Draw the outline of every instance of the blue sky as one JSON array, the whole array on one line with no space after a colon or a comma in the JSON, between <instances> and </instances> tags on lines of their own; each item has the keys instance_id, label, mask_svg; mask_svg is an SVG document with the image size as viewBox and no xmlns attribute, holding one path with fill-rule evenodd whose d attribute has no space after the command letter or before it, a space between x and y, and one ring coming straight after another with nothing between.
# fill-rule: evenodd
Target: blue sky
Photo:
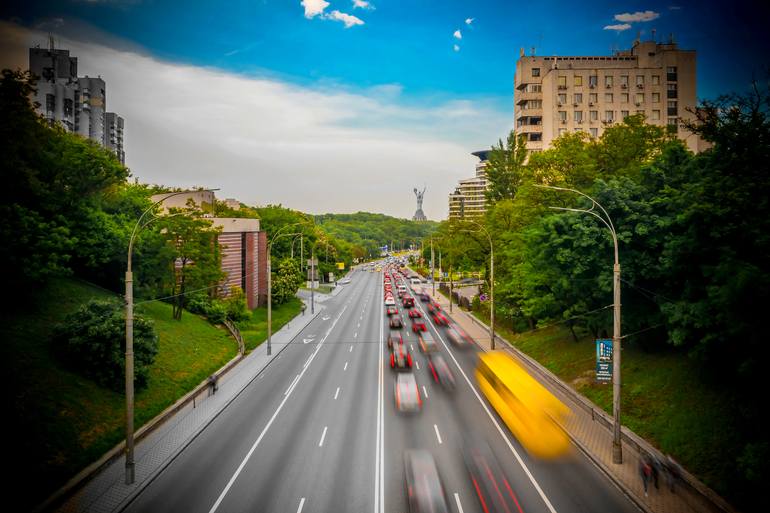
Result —
<instances>
[{"instance_id":1,"label":"blue sky","mask_svg":"<svg viewBox=\"0 0 770 513\"><path fill-rule=\"evenodd\" d=\"M369 210L409 218L414 211L413 187L428 184L424 207L430 219L446 217L448 195L459 180L473 175L476 160L469 152L488 147L504 136L513 124L513 74L521 46L540 55L609 55L612 49L628 49L638 34L649 40L654 28L660 41L672 33L682 48L698 50L698 96L703 99L748 88L753 77L767 80L770 8L757 2L593 2L583 6L564 0L554 2L386 0L347 0L153 1L129 0L4 1L0 6L0 67L25 67L29 45L45 43L48 32L79 58L79 74L102 74L108 83L108 108L126 117L126 163L141 181L178 186L204 185L223 189L221 194L250 203L279 203L315 213Z\"/></svg>"}]
</instances>

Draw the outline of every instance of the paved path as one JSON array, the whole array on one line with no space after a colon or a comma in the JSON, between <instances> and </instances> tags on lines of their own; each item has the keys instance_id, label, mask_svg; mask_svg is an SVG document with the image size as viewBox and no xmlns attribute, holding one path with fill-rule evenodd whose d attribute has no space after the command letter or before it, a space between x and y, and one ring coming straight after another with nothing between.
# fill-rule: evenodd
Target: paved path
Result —
<instances>
[{"instance_id":1,"label":"paved path","mask_svg":"<svg viewBox=\"0 0 770 513\"><path fill-rule=\"evenodd\" d=\"M547 380L543 379L542 369L536 369L527 361L521 358L517 352L512 350L510 344L496 335L496 349L505 349L529 369L532 374L536 378L570 408L572 413L564 427L576 444L628 495L643 509L650 512L673 512L677 513L711 511L723 511L716 508L712 502L704 500L702 496L680 487L673 493L667 489L664 476L659 476L659 488L655 489L653 484L645 495L638 468L639 454L635 448L623 441L623 464L612 464L612 447L613 435L611 431L593 419L591 413L568 396L562 393ZM490 335L488 326L469 313L453 304L450 316L485 351L490 350ZM433 299L441 305L445 312L449 313L449 300L437 290ZM425 286L425 290L432 293L432 287Z\"/></svg>"}]
</instances>

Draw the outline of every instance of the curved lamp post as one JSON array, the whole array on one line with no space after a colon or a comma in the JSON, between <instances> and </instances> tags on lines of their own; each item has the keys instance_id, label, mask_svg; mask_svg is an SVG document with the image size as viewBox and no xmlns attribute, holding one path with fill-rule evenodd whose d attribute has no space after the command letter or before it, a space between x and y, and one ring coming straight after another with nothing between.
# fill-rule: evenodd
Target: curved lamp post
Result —
<instances>
[{"instance_id":1,"label":"curved lamp post","mask_svg":"<svg viewBox=\"0 0 770 513\"><path fill-rule=\"evenodd\" d=\"M125 375L126 417L126 443L125 484L133 484L135 479L134 444L134 363L133 340L133 288L132 255L134 241L140 230L161 216L153 216L143 224L144 218L163 202L171 197L189 193L188 190L169 194L153 204L143 212L134 227L129 242L127 256L127 269L125 274L126 330ZM220 189L204 189L203 191L213 192Z\"/></svg>"},{"instance_id":2,"label":"curved lamp post","mask_svg":"<svg viewBox=\"0 0 770 513\"><path fill-rule=\"evenodd\" d=\"M477 222L471 220L465 219L463 223L470 223L480 228L486 236L490 245L490 339L491 349L495 350L495 340L494 323L495 319L494 298L494 254L492 238L484 226ZM460 231L470 232L470 230L465 229Z\"/></svg>"},{"instance_id":3,"label":"curved lamp post","mask_svg":"<svg viewBox=\"0 0 770 513\"><path fill-rule=\"evenodd\" d=\"M537 187L555 190L572 192L584 197L593 202L590 209L579 209L559 207L548 207L555 210L562 210L589 214L600 220L609 230L612 236L614 248L613 284L614 304L613 337L613 415L614 419L613 436L613 463L622 464L621 425L620 417L621 401L621 311L620 268L619 260L617 234L611 219L604 207L591 197L577 190L568 188L543 185L536 185ZM597 207L600 209L603 216L593 210Z\"/></svg>"}]
</instances>

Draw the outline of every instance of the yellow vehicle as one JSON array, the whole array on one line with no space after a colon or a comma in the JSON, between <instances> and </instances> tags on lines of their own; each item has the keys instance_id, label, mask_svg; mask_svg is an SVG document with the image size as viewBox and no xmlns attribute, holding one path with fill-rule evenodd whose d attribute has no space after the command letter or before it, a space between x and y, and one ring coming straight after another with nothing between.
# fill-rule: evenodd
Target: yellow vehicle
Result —
<instances>
[{"instance_id":1,"label":"yellow vehicle","mask_svg":"<svg viewBox=\"0 0 770 513\"><path fill-rule=\"evenodd\" d=\"M567 435L558 424L570 413L569 409L533 378L509 355L501 351L494 351L480 355L476 373L476 377L481 390L513 434L532 455L543 458L554 458L562 455L569 451L570 445Z\"/></svg>"}]
</instances>

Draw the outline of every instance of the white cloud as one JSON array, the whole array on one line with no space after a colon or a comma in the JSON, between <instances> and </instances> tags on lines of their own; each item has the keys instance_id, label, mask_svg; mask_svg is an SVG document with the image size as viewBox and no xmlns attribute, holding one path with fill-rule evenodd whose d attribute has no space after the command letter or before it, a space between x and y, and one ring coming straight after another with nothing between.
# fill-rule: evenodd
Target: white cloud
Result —
<instances>
[{"instance_id":1,"label":"white cloud","mask_svg":"<svg viewBox=\"0 0 770 513\"><path fill-rule=\"evenodd\" d=\"M615 20L626 23L639 22L646 22L654 20L660 17L659 13L649 10L645 11L638 11L634 13L628 13L618 14L614 16Z\"/></svg>"},{"instance_id":2,"label":"white cloud","mask_svg":"<svg viewBox=\"0 0 770 513\"><path fill-rule=\"evenodd\" d=\"M462 35L460 30L459 29L454 32L453 37L454 37L459 40L463 39L462 38Z\"/></svg>"},{"instance_id":3,"label":"white cloud","mask_svg":"<svg viewBox=\"0 0 770 513\"><path fill-rule=\"evenodd\" d=\"M325 8L329 6L330 4L324 0L303 0L300 2L304 9L306 18L311 19L318 15L322 15Z\"/></svg>"},{"instance_id":4,"label":"white cloud","mask_svg":"<svg viewBox=\"0 0 770 513\"><path fill-rule=\"evenodd\" d=\"M467 18L465 21L466 25L471 25L475 18Z\"/></svg>"},{"instance_id":5,"label":"white cloud","mask_svg":"<svg viewBox=\"0 0 770 513\"><path fill-rule=\"evenodd\" d=\"M416 210L412 188L427 182L424 210L431 219L447 218L447 195L454 190L457 180L473 176L476 159L469 152L489 147L512 128L506 99L442 100L405 98L399 84L386 84L356 91L339 84L325 87L300 86L274 78L240 75L216 69L162 61L129 44L109 40L109 47L82 29L76 39L57 36L57 45L78 58L79 74L104 77L108 91L108 109L125 117L125 144L127 164L140 182L182 187L198 185L221 188L218 197L234 197L248 204L280 204L312 213L369 211L410 218ZM46 41L47 31L33 31L0 21L0 68L27 66L28 48ZM147 94L147 80L152 81L152 94Z\"/></svg>"},{"instance_id":6,"label":"white cloud","mask_svg":"<svg viewBox=\"0 0 770 513\"><path fill-rule=\"evenodd\" d=\"M453 48L455 52L459 52L460 48L460 46L456 44L455 45L454 43Z\"/></svg>"},{"instance_id":7,"label":"white cloud","mask_svg":"<svg viewBox=\"0 0 770 513\"><path fill-rule=\"evenodd\" d=\"M374 10L375 6L370 3L369 1L361 0L352 0L353 8L359 8L367 10Z\"/></svg>"},{"instance_id":8,"label":"white cloud","mask_svg":"<svg viewBox=\"0 0 770 513\"><path fill-rule=\"evenodd\" d=\"M330 19L336 21L340 21L345 24L345 28L349 28L355 25L364 25L364 22L360 19L358 17L341 12L337 10L333 10L330 14L324 16L326 19Z\"/></svg>"},{"instance_id":9,"label":"white cloud","mask_svg":"<svg viewBox=\"0 0 770 513\"><path fill-rule=\"evenodd\" d=\"M625 24L608 25L604 27L604 30L612 30L620 32L621 31L627 30L631 28L631 24L623 23Z\"/></svg>"}]
</instances>

